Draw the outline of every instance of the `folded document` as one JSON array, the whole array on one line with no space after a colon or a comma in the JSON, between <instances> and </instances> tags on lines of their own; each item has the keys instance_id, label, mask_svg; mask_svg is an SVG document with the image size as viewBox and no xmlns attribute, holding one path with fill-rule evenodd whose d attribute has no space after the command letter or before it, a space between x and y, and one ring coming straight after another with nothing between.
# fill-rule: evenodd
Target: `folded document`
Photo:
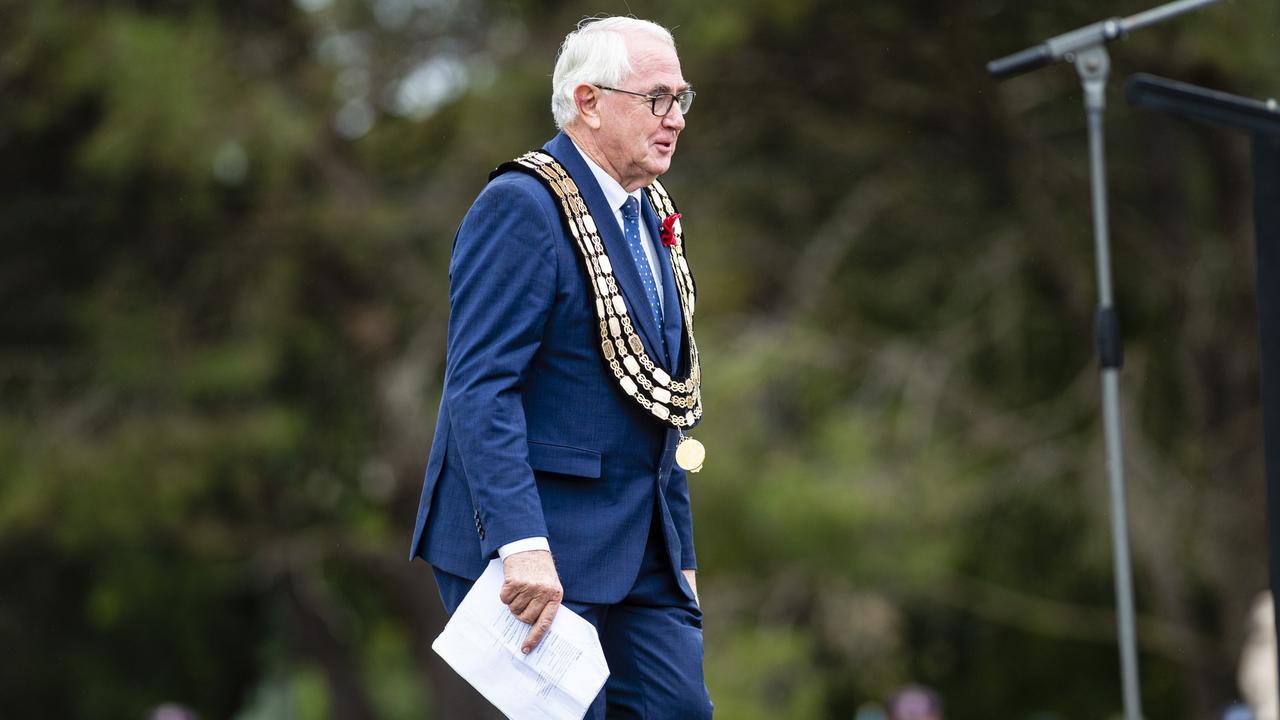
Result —
<instances>
[{"instance_id":1,"label":"folded document","mask_svg":"<svg viewBox=\"0 0 1280 720\"><path fill-rule=\"evenodd\" d=\"M434 651L496 707L513 720L544 718L555 720L581 720L605 683L609 673L596 630L592 624L564 606L560 607L550 629L535 649L525 656L520 648L532 627L519 620L499 598L503 580L502 562L494 559L471 589L432 646Z\"/></svg>"}]
</instances>

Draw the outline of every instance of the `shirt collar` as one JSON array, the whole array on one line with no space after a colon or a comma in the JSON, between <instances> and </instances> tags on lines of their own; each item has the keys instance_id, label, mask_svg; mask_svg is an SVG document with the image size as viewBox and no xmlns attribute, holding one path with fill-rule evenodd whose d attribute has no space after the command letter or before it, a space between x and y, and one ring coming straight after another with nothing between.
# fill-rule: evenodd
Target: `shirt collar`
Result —
<instances>
[{"instance_id":1,"label":"shirt collar","mask_svg":"<svg viewBox=\"0 0 1280 720\"><path fill-rule=\"evenodd\" d=\"M633 197L640 203L640 188L628 194L620 183L610 175L589 157L574 141L574 147L585 162L601 189L609 206L615 213L620 211L621 207L628 197Z\"/></svg>"}]
</instances>

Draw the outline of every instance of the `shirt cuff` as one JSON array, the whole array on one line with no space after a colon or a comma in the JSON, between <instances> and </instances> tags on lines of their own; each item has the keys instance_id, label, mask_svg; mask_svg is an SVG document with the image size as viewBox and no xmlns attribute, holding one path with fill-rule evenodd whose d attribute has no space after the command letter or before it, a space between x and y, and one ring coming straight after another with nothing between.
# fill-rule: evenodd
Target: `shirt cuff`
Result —
<instances>
[{"instance_id":1,"label":"shirt cuff","mask_svg":"<svg viewBox=\"0 0 1280 720\"><path fill-rule=\"evenodd\" d=\"M530 537L502 545L498 549L499 559L504 560L509 556L517 553L536 550L543 550L550 551L549 543L547 537Z\"/></svg>"}]
</instances>

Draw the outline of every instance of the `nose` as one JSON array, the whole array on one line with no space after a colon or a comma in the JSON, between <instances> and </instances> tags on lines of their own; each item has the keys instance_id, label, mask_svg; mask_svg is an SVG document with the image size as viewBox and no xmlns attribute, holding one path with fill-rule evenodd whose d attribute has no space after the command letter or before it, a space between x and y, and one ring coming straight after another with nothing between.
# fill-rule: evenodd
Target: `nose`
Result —
<instances>
[{"instance_id":1,"label":"nose","mask_svg":"<svg viewBox=\"0 0 1280 720\"><path fill-rule=\"evenodd\" d=\"M666 128L679 131L685 127L685 119L678 102L675 102L668 112L662 119L662 125Z\"/></svg>"}]
</instances>

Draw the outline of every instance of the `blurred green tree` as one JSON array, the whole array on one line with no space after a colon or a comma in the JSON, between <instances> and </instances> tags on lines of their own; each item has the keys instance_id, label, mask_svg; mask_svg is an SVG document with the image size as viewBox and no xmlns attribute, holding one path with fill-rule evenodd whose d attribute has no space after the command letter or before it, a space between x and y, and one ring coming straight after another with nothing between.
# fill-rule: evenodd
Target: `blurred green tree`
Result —
<instances>
[{"instance_id":1,"label":"blurred green tree","mask_svg":"<svg viewBox=\"0 0 1280 720\"><path fill-rule=\"evenodd\" d=\"M1087 340L1094 296L1081 101L1072 72L1059 67L997 86L981 73L984 60L1097 18L1093 5L984 2L868 4L775 0L627 3L425 0L9 2L0 10L0 484L0 698L13 716L138 717L165 700L185 703L205 717L481 718L484 707L428 649L443 620L426 567L403 561L441 380L450 237L490 168L549 137L548 80L558 40L584 14L636 12L675 28L685 69L700 95L668 185L682 206L700 292L699 327L707 378L707 470L693 479L711 687L723 717L845 718L909 679L937 686L953 720L1005 717L1107 718L1120 708L1095 373ZM1208 717L1230 697L1246 606L1265 582L1256 339L1252 301L1248 169L1243 139L1128 110L1113 92L1110 145L1119 306L1130 342L1124 385L1145 704L1153 718ZM1266 95L1278 71L1276 5L1239 2L1150 31L1115 49L1117 79L1138 68L1248 95Z\"/></svg>"}]
</instances>

